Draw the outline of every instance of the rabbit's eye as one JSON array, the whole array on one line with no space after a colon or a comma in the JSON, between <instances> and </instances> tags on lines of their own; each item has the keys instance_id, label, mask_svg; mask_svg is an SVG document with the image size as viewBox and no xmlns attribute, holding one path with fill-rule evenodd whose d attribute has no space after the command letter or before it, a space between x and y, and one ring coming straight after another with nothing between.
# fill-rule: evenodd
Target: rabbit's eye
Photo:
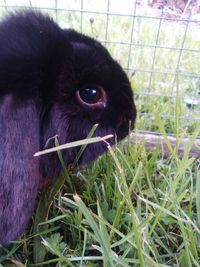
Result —
<instances>
[{"instance_id":1,"label":"rabbit's eye","mask_svg":"<svg viewBox=\"0 0 200 267\"><path fill-rule=\"evenodd\" d=\"M81 89L76 92L76 96L80 104L84 105L82 106L93 107L106 107L106 105L107 99L106 94L103 88L101 87L89 87Z\"/></svg>"}]
</instances>

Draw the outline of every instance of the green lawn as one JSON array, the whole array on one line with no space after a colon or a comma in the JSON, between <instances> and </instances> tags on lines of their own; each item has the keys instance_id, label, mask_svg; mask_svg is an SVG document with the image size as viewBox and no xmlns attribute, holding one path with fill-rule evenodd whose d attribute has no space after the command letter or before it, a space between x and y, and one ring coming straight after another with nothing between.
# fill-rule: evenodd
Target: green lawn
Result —
<instances>
[{"instance_id":1,"label":"green lawn","mask_svg":"<svg viewBox=\"0 0 200 267\"><path fill-rule=\"evenodd\" d=\"M68 178L74 183L72 191L67 180L54 199L48 215L48 221L39 226L39 233L30 225L29 229L19 242L14 245L0 257L3 266L14 266L4 259L14 259L20 262L19 266L42 266L41 261L48 266L199 266L200 248L199 242L200 234L200 173L197 169L197 162L188 158L188 150L186 149L183 159L178 159L176 152L172 150L169 158L165 159L158 155L158 149L151 153L147 152L142 143L130 144L127 140L126 144L120 145L114 149L110 148L109 152L88 168L73 173L69 172ZM38 210L45 214L51 199L64 180L58 179L54 188L40 196L42 205L38 204ZM43 215L38 218L38 213L33 219L32 225L36 224ZM162 130L162 123L158 118L158 127ZM200 128L194 133L194 137L199 133ZM49 199L45 204L44 199Z\"/></svg>"}]
</instances>

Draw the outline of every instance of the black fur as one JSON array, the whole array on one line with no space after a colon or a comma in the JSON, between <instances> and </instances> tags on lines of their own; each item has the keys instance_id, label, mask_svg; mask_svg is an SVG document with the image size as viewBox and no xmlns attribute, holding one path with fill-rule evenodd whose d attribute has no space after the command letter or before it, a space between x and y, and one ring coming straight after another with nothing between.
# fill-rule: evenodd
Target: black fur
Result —
<instances>
[{"instance_id":1,"label":"black fur","mask_svg":"<svg viewBox=\"0 0 200 267\"><path fill-rule=\"evenodd\" d=\"M34 158L33 154L38 151L44 149L47 140L57 134L61 144L85 138L93 125L100 123L95 135L115 134L119 140L128 135L129 121L134 125L136 114L133 96L127 76L117 62L113 60L105 48L95 40L71 30L63 30L48 17L41 14L29 11L11 15L0 23L0 153L0 243L7 245L22 234L32 214L39 186L44 176L52 180L57 176L61 168L56 153ZM106 107L87 108L80 105L74 93L80 88L98 85L103 87L107 95L107 103ZM78 164L85 164L95 159L107 149L103 143L89 145ZM69 149L62 152L66 164L72 162L76 154L77 149ZM49 146L53 146L53 142L49 142Z\"/></svg>"}]
</instances>

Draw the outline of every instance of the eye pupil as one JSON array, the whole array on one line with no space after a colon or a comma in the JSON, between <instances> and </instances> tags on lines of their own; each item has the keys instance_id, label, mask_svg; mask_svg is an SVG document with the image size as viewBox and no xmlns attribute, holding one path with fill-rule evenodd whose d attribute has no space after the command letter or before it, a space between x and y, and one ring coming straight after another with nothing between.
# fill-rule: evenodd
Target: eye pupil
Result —
<instances>
[{"instance_id":1,"label":"eye pupil","mask_svg":"<svg viewBox=\"0 0 200 267\"><path fill-rule=\"evenodd\" d=\"M101 94L100 96L100 91L99 89L94 87L95 88L85 88L81 90L80 90L79 94L83 101L89 104L93 104L97 102L98 102L98 99L99 101Z\"/></svg>"},{"instance_id":2,"label":"eye pupil","mask_svg":"<svg viewBox=\"0 0 200 267\"><path fill-rule=\"evenodd\" d=\"M76 98L78 102L82 107L91 108L105 108L107 104L107 96L105 91L103 87L99 86L87 86L89 87L85 87L76 91Z\"/></svg>"}]
</instances>

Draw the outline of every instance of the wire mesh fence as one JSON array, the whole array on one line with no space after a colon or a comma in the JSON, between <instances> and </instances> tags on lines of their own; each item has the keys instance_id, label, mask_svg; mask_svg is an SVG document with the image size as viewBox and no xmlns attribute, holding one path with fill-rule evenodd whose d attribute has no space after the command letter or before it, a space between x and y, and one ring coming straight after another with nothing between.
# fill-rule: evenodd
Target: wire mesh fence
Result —
<instances>
[{"instance_id":1,"label":"wire mesh fence","mask_svg":"<svg viewBox=\"0 0 200 267\"><path fill-rule=\"evenodd\" d=\"M97 39L104 44L111 53L115 59L119 61L129 76L135 95L138 114L137 128L140 130L157 131L158 128L153 115L157 112L162 119L166 132L173 133L178 129L191 134L198 123L200 118L200 6L199 1L189 0L172 1L140 0L100 0L59 0L55 1L47 0L30 0L28 1L0 0L0 15L2 16L9 11L30 8L35 8L50 14L63 28L72 28Z\"/></svg>"}]
</instances>

